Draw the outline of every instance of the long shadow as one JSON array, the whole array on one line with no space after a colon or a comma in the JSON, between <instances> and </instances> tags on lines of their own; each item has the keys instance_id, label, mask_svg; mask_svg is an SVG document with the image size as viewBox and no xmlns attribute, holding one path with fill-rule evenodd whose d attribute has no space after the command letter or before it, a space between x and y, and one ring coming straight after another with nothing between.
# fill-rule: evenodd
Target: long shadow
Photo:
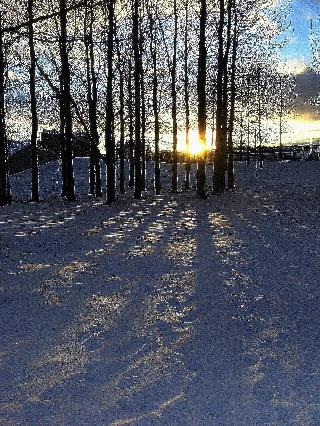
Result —
<instances>
[{"instance_id":1,"label":"long shadow","mask_svg":"<svg viewBox=\"0 0 320 426\"><path fill-rule=\"evenodd\" d=\"M98 276L94 283L89 268L99 266L94 264L95 259L87 253L86 239L82 238L83 247L78 241L72 242L79 232L76 225L62 230L66 232L66 237L52 230L47 232L43 242L44 246L53 240L59 242L60 237L64 242L58 245L60 252L58 262L52 250L48 253L43 253L44 249L37 247L36 252L29 256L26 262L20 264L17 259L13 264L7 264L7 277L1 277L4 290L1 304L2 330L2 351L3 368L2 376L6 384L6 391L10 388L10 381L16 381L16 377L21 376L21 384L25 379L28 383L28 369L32 370L32 363L42 352L45 347L54 347L64 333L64 339L70 337L70 332L65 330L72 320L88 295L97 290L99 283ZM37 379L40 390L46 385L46 380ZM22 403L24 394L20 395L18 406ZM108 213L108 209L100 214L105 217ZM61 296L66 296L63 301L65 303L60 303ZM47 380L48 389L53 381ZM47 305L41 304L42 299ZM78 330L82 335L84 330ZM58 347L57 352L63 349ZM6 405L10 408L9 401ZM14 401L14 395L10 396ZM26 403L28 398L26 393Z\"/></svg>"},{"instance_id":2,"label":"long shadow","mask_svg":"<svg viewBox=\"0 0 320 426\"><path fill-rule=\"evenodd\" d=\"M174 209L168 210L170 199L153 202L149 212L144 203L138 204L129 214L132 219L126 228L126 214L119 213L119 221L106 218L101 223L100 229L92 233L81 232L82 241L75 241L64 261L55 266L40 268L42 250L32 259L33 263L24 263L21 273L13 278L19 281L6 304L4 315L7 324L4 335L4 343L5 361L2 376L6 382L1 409L4 421L26 419L35 425L41 415L49 419L62 422L70 418L85 405L88 410L85 417L89 419L92 412L99 418L95 407L105 408L108 399L115 404L155 383L159 387L168 388L168 381L183 368L176 350L180 344L178 339L160 340L162 335L157 326L159 322L170 323L172 317L187 315L187 311L175 313L173 307L159 308L160 303L168 304L174 294L179 295L182 291L179 278L170 277L172 261L163 261L161 269L153 256L149 256L150 271L140 271L141 262L131 262L128 270L124 268L129 261L123 254L125 245L129 247L149 229L157 218L169 216L168 229L157 228L163 239L169 239L170 229L175 226ZM181 394L172 394L170 386L170 391L155 392L154 397L158 404L154 404L153 397L149 402L156 416L172 403L181 399ZM118 227L125 227L124 237L108 254L100 255L99 244L105 245L104 236ZM94 398L85 396L93 404L91 409L83 400L83 385L91 390ZM123 382L134 381L127 392L116 395ZM66 241L60 247L62 261L64 251L70 242ZM93 237L97 251L87 250ZM37 282L36 289L41 290L39 298L31 291ZM164 375L167 385L162 385L161 371L168 371ZM137 389L135 376L140 375L140 384ZM59 239L59 235L52 230L51 238ZM177 332L181 339L184 332L182 328ZM75 240L82 229L72 235ZM150 279L153 267L156 277ZM44 256L47 262L53 253ZM27 292L22 283L28 282ZM140 411L145 403L140 400ZM14 314L14 308L22 311ZM28 314L31 318L24 324ZM160 297L163 288L164 300ZM159 314L154 317L154 308ZM128 323L134 328L128 330ZM11 331L14 326L18 331ZM109 397L110 390L114 396ZM81 250L76 249L83 244Z\"/></svg>"},{"instance_id":3,"label":"long shadow","mask_svg":"<svg viewBox=\"0 0 320 426\"><path fill-rule=\"evenodd\" d=\"M83 226L68 228L73 237L59 247L71 250L55 262L52 253L41 256L41 250L12 277L14 284L3 302L6 324L0 360L4 368L0 374L6 384L0 408L0 420L4 423L23 421L38 425L39 419L48 424L138 424L147 425L180 424L186 425L304 424L317 424L319 412L318 395L318 313L316 293L307 294L299 288L292 290L284 258L278 255L282 233L270 244L272 233L261 223L244 221L247 211L240 217L237 210L226 207L217 208L213 201L183 200L166 195L160 199L125 206L113 215L105 213L102 205L92 214L78 218ZM42 289L43 293L30 293L31 288ZM16 325L20 330L10 334L11 326ZM50 267L36 268L44 264L49 260ZM19 309L18 323L13 319Z\"/></svg>"},{"instance_id":4,"label":"long shadow","mask_svg":"<svg viewBox=\"0 0 320 426\"><path fill-rule=\"evenodd\" d=\"M239 368L243 366L241 347L241 333L234 320L235 312L228 298L228 289L225 284L227 273L223 258L217 253L217 249L214 245L214 233L209 218L216 211L209 202L202 202L196 203L197 247L193 265L196 276L196 286L195 303L197 311L197 324L194 337L187 349L187 360L195 372L195 376L186 395L187 403L185 410L185 424L191 425L212 424L241 424L241 409L244 403L243 389L239 374Z\"/></svg>"},{"instance_id":5,"label":"long shadow","mask_svg":"<svg viewBox=\"0 0 320 426\"><path fill-rule=\"evenodd\" d=\"M105 336L112 346L106 347L99 367L106 372L103 376L105 382L98 386L92 384L91 397L86 403L86 412L91 413L90 407L100 406L101 418L106 424L127 424L133 422L146 422L146 424L162 424L176 406L182 404L184 397L184 391L192 376L192 372L186 368L181 349L193 335L192 298L194 291L194 279L191 271L171 258L166 249L170 244L170 236L181 224L184 213L179 206L176 212L172 210L170 199L160 216L164 218L163 227L150 225L149 230L157 232L148 240L148 232L144 233L138 241L143 249L143 240L148 245L158 242L154 251L141 251L140 257L135 248L130 254L131 276L136 276L135 293L129 308L113 331ZM112 372L109 371L111 362L116 363ZM127 347L127 355L122 354L123 347ZM114 337L121 340L116 343ZM160 234L162 240L157 240Z\"/></svg>"},{"instance_id":6,"label":"long shadow","mask_svg":"<svg viewBox=\"0 0 320 426\"><path fill-rule=\"evenodd\" d=\"M318 326L320 317L318 275L319 265L319 255L317 237L308 239L292 224L288 223L282 228L277 219L270 216L267 224L257 216L255 222L253 216L247 214L245 222L232 214L228 214L237 229L240 236L246 243L248 256L252 257L252 269L260 285L268 295L270 313L264 308L264 314L270 324L274 323L270 330L266 329L263 335L252 341L251 345L257 357L259 352L269 352L269 365L264 377L273 383L273 395L270 402L287 422L310 424L317 424L320 420L319 400L318 393L319 372L318 367L320 352L316 343L319 337ZM269 244L258 244L261 239ZM256 224L253 232L252 228L252 222ZM267 340L272 340L274 345L269 344Z\"/></svg>"},{"instance_id":7,"label":"long shadow","mask_svg":"<svg viewBox=\"0 0 320 426\"><path fill-rule=\"evenodd\" d=\"M199 231L198 254L199 266L202 258L213 259L203 264L212 264L212 271L199 267L197 283L211 296L211 301L199 290L204 301L198 302L209 319L209 326L202 322L198 333L207 337L199 352L207 355L194 356L201 361L199 379L194 380L190 398L191 413L199 411L195 418L210 424L287 424L291 423L316 424L320 420L318 398L308 394L308 385L316 392L318 380L317 362L319 355L314 343L317 339L316 324L319 318L319 311L313 296L306 295L305 289L296 287L293 276L288 272L285 256L281 256L277 250L283 248L278 238L274 239L274 245L268 244L256 229L252 230L228 209L207 212L205 208L198 211L198 221L200 229L211 229L207 233ZM206 389L212 389L210 396Z\"/></svg>"}]
</instances>

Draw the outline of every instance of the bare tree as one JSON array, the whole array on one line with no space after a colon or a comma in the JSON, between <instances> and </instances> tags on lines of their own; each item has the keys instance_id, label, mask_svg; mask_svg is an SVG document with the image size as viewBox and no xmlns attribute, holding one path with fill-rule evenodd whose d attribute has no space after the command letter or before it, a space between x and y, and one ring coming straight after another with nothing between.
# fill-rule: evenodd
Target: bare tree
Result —
<instances>
[{"instance_id":1,"label":"bare tree","mask_svg":"<svg viewBox=\"0 0 320 426\"><path fill-rule=\"evenodd\" d=\"M87 99L89 112L90 142L90 174L89 183L90 193L98 197L102 197L102 189L100 163L99 140L97 109L98 98L97 81L95 66L94 44L93 35L94 11L93 0L89 0L89 5L86 0L84 33L85 51L87 86Z\"/></svg>"},{"instance_id":2,"label":"bare tree","mask_svg":"<svg viewBox=\"0 0 320 426\"><path fill-rule=\"evenodd\" d=\"M108 12L108 24L107 47L107 73L108 71L107 80L106 105L105 139L107 171L107 202L110 203L115 202L116 197L115 192L115 151L114 128L114 116L113 93L113 67L114 45L114 16L115 0L108 0L107 6Z\"/></svg>"},{"instance_id":3,"label":"bare tree","mask_svg":"<svg viewBox=\"0 0 320 426\"><path fill-rule=\"evenodd\" d=\"M186 136L185 134L186 153L187 157L186 161L185 178L185 189L190 189L190 177L191 167L189 147L190 147L190 110L189 87L189 70L188 63L189 41L188 36L189 14L189 0L185 0L185 21L184 44L184 90L185 112L185 128Z\"/></svg>"},{"instance_id":4,"label":"bare tree","mask_svg":"<svg viewBox=\"0 0 320 426\"><path fill-rule=\"evenodd\" d=\"M155 191L158 196L161 191L160 159L159 151L160 135L159 107L158 102L158 72L157 68L158 66L157 43L155 19L153 15L153 12L149 10L149 21L150 43L150 50L152 61L152 103L154 118L154 156L155 164L154 168L155 182ZM157 5L156 8L157 13Z\"/></svg>"},{"instance_id":5,"label":"bare tree","mask_svg":"<svg viewBox=\"0 0 320 426\"><path fill-rule=\"evenodd\" d=\"M119 171L120 191L121 195L125 193L125 111L124 78L125 74L124 65L124 61L121 54L120 47L120 42L118 37L116 37L117 56L117 60L119 77L119 111L120 129L119 152Z\"/></svg>"},{"instance_id":6,"label":"bare tree","mask_svg":"<svg viewBox=\"0 0 320 426\"><path fill-rule=\"evenodd\" d=\"M37 102L36 89L36 59L34 43L34 30L32 21L33 15L33 8L34 0L28 0L28 6L27 4L29 24L28 29L28 35L30 58L30 70L29 75L30 77L29 84L31 104L32 126L31 136L32 170L32 201L37 202L39 201L39 182L38 159L38 149L37 144L38 124Z\"/></svg>"},{"instance_id":7,"label":"bare tree","mask_svg":"<svg viewBox=\"0 0 320 426\"><path fill-rule=\"evenodd\" d=\"M5 205L10 203L11 199L9 183L8 156L8 148L6 130L6 124L5 117L6 119L5 96L5 72L6 68L5 49L4 43L3 20L3 14L0 9L0 205Z\"/></svg>"},{"instance_id":8,"label":"bare tree","mask_svg":"<svg viewBox=\"0 0 320 426\"><path fill-rule=\"evenodd\" d=\"M178 19L177 0L173 0L173 14L174 24L173 47L173 54L171 68L171 84L172 106L172 117L173 135L172 158L172 192L176 193L178 189L177 159L177 148L178 134L177 111L177 89L176 85L177 73L177 49L178 27Z\"/></svg>"},{"instance_id":9,"label":"bare tree","mask_svg":"<svg viewBox=\"0 0 320 426\"><path fill-rule=\"evenodd\" d=\"M223 138L223 82L225 63L226 59L224 53L224 31L225 9L225 0L219 0L219 15L218 38L218 54L217 77L217 91L216 114L216 146L214 162L214 188L215 192L222 192L225 187L225 142Z\"/></svg>"},{"instance_id":10,"label":"bare tree","mask_svg":"<svg viewBox=\"0 0 320 426\"><path fill-rule=\"evenodd\" d=\"M141 165L141 118L141 82L140 78L141 74L141 65L140 44L139 39L141 35L139 33L139 0L134 0L133 9L133 14L132 18L133 26L132 38L134 55L134 90L135 100L134 98L135 116L135 183L134 196L136 199L140 199L143 188L142 182Z\"/></svg>"},{"instance_id":11,"label":"bare tree","mask_svg":"<svg viewBox=\"0 0 320 426\"><path fill-rule=\"evenodd\" d=\"M66 0L59 0L60 36L61 77L60 75L61 89L61 97L60 101L61 105L61 109L60 113L61 117L61 136L63 149L62 150L64 165L64 172L63 177L65 180L64 188L65 192L64 194L69 201L75 200L75 194L73 168L72 139L72 123L71 100L71 92L70 87L71 83L69 58L68 49L68 40L67 27L68 29Z\"/></svg>"},{"instance_id":12,"label":"bare tree","mask_svg":"<svg viewBox=\"0 0 320 426\"><path fill-rule=\"evenodd\" d=\"M134 120L133 97L133 89L132 80L133 68L132 63L131 52L130 54L128 68L127 90L128 92L128 104L129 126L129 184L130 189L134 187L135 177L135 172L134 149Z\"/></svg>"},{"instance_id":13,"label":"bare tree","mask_svg":"<svg viewBox=\"0 0 320 426\"><path fill-rule=\"evenodd\" d=\"M234 25L233 29L232 50L231 70L230 83L230 112L229 116L228 137L228 188L233 189L235 184L234 169L234 152L233 139L235 116L236 90L236 67L237 61L238 39L238 23L237 12L234 8ZM242 136L242 128L241 130L241 138ZM242 140L241 143L242 146Z\"/></svg>"},{"instance_id":14,"label":"bare tree","mask_svg":"<svg viewBox=\"0 0 320 426\"><path fill-rule=\"evenodd\" d=\"M200 28L199 47L198 70L198 79L197 83L198 99L198 127L199 139L202 147L202 151L199 156L197 171L197 193L200 198L206 198L206 193L205 184L206 180L205 173L205 159L206 137L206 102L207 104L206 95L206 63L207 59L206 40L206 30L207 8L206 0L201 0L200 7Z\"/></svg>"},{"instance_id":15,"label":"bare tree","mask_svg":"<svg viewBox=\"0 0 320 426\"><path fill-rule=\"evenodd\" d=\"M145 76L145 72L143 63L144 47L144 39L142 25L142 17L140 17L139 26L139 32L140 36L139 38L140 60L140 68L141 102L141 172L142 190L145 190L146 186L146 103Z\"/></svg>"}]
</instances>

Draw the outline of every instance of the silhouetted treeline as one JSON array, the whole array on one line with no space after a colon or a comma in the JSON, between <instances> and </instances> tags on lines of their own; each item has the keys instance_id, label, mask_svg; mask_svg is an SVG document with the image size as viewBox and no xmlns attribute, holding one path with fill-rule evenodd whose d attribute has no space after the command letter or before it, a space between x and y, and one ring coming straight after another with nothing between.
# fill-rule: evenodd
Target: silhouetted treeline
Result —
<instances>
[{"instance_id":1,"label":"silhouetted treeline","mask_svg":"<svg viewBox=\"0 0 320 426\"><path fill-rule=\"evenodd\" d=\"M107 169L106 197L109 204L116 200L116 162L119 161L120 193L134 186L134 197L139 199L146 188L146 172L147 150L154 151L154 189L158 195L161 191L161 141L171 136L172 192L178 192L177 164L181 159L178 146L181 141L185 144L184 150L192 153L192 144L198 144L197 167L197 195L204 199L210 186L216 193L234 187L234 145L240 145L240 152L254 144L262 149L270 133L264 128L267 119L280 119L280 148L282 144L283 121L287 110L290 79L278 72L276 38L285 21L285 11L273 8L267 0L218 0L211 2L204 0L133 0L129 2L117 0L82 0L53 0L44 4L41 0L18 0L14 11L3 0L0 7L0 205L11 203L8 160L9 149L8 139L28 136L31 142L32 174L31 187L32 201L39 201L38 148L40 130L44 128L59 129L59 145L62 173L62 196L71 201L75 199L72 140L74 132L84 132L90 145L89 188L91 194L97 197L102 195L100 168L100 158L104 157ZM214 182L206 182L207 152L215 144L214 167ZM190 156L185 153L185 190L190 188ZM125 172L125 160L129 163L128 182ZM191 136L194 129L198 134L196 142Z\"/></svg>"}]
</instances>

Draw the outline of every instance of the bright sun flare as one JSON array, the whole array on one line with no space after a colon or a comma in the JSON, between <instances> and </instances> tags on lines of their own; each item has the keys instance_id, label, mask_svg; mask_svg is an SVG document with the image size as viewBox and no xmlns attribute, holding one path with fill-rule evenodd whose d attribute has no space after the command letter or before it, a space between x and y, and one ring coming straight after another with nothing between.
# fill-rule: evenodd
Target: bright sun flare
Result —
<instances>
[{"instance_id":1,"label":"bright sun flare","mask_svg":"<svg viewBox=\"0 0 320 426\"><path fill-rule=\"evenodd\" d=\"M180 151L187 152L191 155L194 156L198 155L202 153L208 149L208 146L203 146L203 145L200 141L198 136L198 132L195 130L190 130L189 135L189 148L187 149L185 138L186 138L185 133L181 132L178 136L178 150Z\"/></svg>"},{"instance_id":2,"label":"bright sun flare","mask_svg":"<svg viewBox=\"0 0 320 426\"><path fill-rule=\"evenodd\" d=\"M191 155L197 155L203 152L204 151L204 147L200 142L198 138L194 139L190 139L189 149L188 150Z\"/></svg>"}]
</instances>

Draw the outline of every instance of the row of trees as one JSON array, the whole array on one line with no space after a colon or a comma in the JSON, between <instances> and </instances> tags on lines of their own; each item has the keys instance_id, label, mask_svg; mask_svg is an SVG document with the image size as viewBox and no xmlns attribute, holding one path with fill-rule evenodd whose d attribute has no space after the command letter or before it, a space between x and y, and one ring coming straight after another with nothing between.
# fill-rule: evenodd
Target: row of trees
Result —
<instances>
[{"instance_id":1,"label":"row of trees","mask_svg":"<svg viewBox=\"0 0 320 426\"><path fill-rule=\"evenodd\" d=\"M280 101L275 81L288 81L278 73L276 53L278 47L277 36L283 28L284 13L269 0L218 0L210 2L206 0L60 0L18 0L13 7L12 0L3 0L0 9L0 205L11 202L8 163L8 134L13 139L24 132L30 135L32 151L32 201L39 201L38 163L37 140L40 129L46 127L59 128L61 141L62 195L69 200L75 200L72 145L72 134L77 129L84 129L90 142L90 192L98 197L102 195L100 168L101 148L105 147L107 174L107 202L114 202L116 198L116 164L118 151L120 192L125 192L127 185L134 188L134 197L139 199L145 188L146 174L146 151L147 141L151 142L154 155L154 187L157 194L161 192L160 145L169 134L172 139L172 192L178 191L177 161L178 131L184 128L186 150L190 144L190 131L196 127L204 153L207 145L206 137L210 128L215 145L213 188L217 193L234 186L233 147L236 140L242 146L244 139L245 123L252 123L255 116L259 145L263 144L262 128L267 119L283 114L284 98ZM200 197L206 197L205 155L199 153L197 168L197 192ZM190 162L186 161L185 188L190 188ZM126 151L128 151L129 179L125 182Z\"/></svg>"}]
</instances>

